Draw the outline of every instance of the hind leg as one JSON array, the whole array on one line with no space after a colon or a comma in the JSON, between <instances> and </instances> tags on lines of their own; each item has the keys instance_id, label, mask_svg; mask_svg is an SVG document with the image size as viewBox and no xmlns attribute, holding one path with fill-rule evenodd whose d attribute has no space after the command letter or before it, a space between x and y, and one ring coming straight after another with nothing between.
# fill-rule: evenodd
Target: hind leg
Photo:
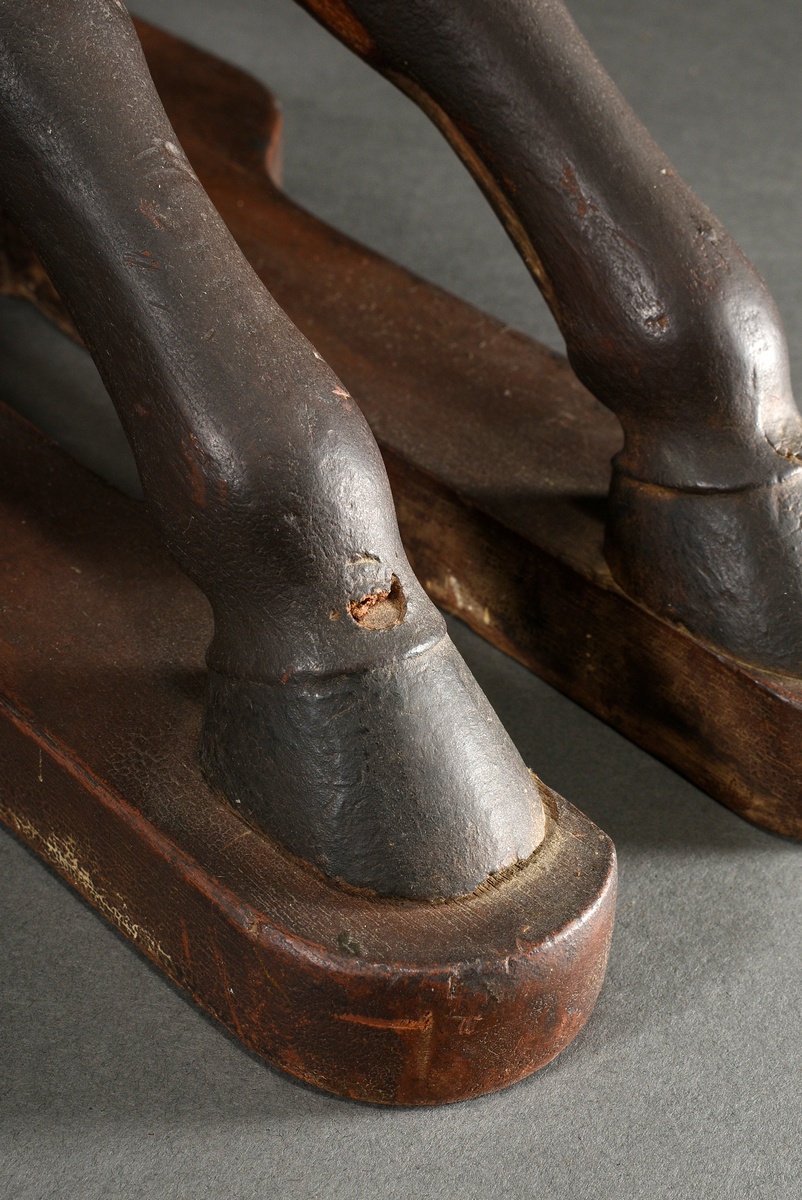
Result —
<instances>
[{"instance_id":1,"label":"hind leg","mask_svg":"<svg viewBox=\"0 0 802 1200\"><path fill-rule=\"evenodd\" d=\"M599 64L560 0L414 0L402 5L386 0L301 0L323 23L418 102L444 132L484 188L556 315L575 371L590 390L620 417L626 445L615 462L607 531L606 557L619 584L650 608L757 666L798 674L802 671L802 426L791 391L786 346L779 318L765 285L724 228L673 170Z\"/></svg>"},{"instance_id":2,"label":"hind leg","mask_svg":"<svg viewBox=\"0 0 802 1200\"><path fill-rule=\"evenodd\" d=\"M38 0L0 6L0 101L2 108L0 191L3 203L31 239L101 371L135 453L148 504L171 552L211 601L215 623L202 751L208 774L234 804L291 851L335 877L383 894L431 898L461 895L534 851L545 833L540 792L446 635L442 620L415 581L400 544L389 488L375 443L354 401L261 285L233 242L185 158L156 97L128 16L116 0Z\"/></svg>"}]
</instances>

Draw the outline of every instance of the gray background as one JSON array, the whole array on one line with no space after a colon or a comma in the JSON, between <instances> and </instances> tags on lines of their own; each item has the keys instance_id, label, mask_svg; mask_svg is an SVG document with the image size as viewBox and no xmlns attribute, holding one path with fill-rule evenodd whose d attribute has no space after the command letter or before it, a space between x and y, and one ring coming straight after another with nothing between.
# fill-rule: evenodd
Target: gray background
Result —
<instances>
[{"instance_id":1,"label":"gray background","mask_svg":"<svg viewBox=\"0 0 802 1200\"><path fill-rule=\"evenodd\" d=\"M636 1197L786 1198L802 1196L800 847L753 829L453 622L456 641L531 765L614 836L620 855L620 902L608 979L588 1028L555 1064L505 1093L439 1111L379 1110L317 1094L263 1065L196 1009L9 835L0 835L0 1195L17 1200L64 1197L300 1198L559 1197L625 1200ZM264 78L285 105L286 188L319 216L512 323L560 346L553 324L510 246L462 168L418 112L285 0L139 0L137 11ZM732 230L767 278L784 315L799 380L802 333L801 12L798 1L573 0L572 10L609 70L683 173ZM90 363L28 309L5 301L0 322L0 392L102 471L135 486L134 476Z\"/></svg>"}]
</instances>

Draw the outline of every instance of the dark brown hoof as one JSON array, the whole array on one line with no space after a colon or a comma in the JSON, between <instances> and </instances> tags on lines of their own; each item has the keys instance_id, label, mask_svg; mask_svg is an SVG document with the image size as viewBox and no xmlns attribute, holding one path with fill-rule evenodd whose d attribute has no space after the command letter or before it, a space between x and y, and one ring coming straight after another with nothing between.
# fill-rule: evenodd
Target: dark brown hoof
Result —
<instances>
[{"instance_id":1,"label":"dark brown hoof","mask_svg":"<svg viewBox=\"0 0 802 1200\"><path fill-rule=\"evenodd\" d=\"M317 866L332 878L384 895L434 899L466 895L490 877L529 857L543 839L545 822L539 782L531 775L449 638L443 634L434 643L404 657L358 672L319 676L306 675L268 682L229 679L210 672L202 757L209 779L243 814L297 856Z\"/></svg>"},{"instance_id":2,"label":"dark brown hoof","mask_svg":"<svg viewBox=\"0 0 802 1200\"><path fill-rule=\"evenodd\" d=\"M802 677L802 468L796 468L774 483L731 491L675 490L646 484L615 473L610 495L604 554L618 583L633 598L728 655L764 670Z\"/></svg>"}]
</instances>

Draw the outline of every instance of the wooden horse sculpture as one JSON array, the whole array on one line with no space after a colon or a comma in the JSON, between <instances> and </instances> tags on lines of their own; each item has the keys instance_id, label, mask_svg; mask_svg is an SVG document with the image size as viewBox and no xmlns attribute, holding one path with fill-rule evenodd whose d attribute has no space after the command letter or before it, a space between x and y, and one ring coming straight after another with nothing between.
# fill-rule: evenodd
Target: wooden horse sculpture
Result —
<instances>
[{"instance_id":1,"label":"wooden horse sculpture","mask_svg":"<svg viewBox=\"0 0 802 1200\"><path fill-rule=\"evenodd\" d=\"M130 820L107 860L169 861L175 913L157 916L160 898L133 886L125 895L162 933L139 944L179 982L270 1061L333 1091L382 1102L435 1104L512 1083L556 1055L586 1021L601 985L612 923L616 868L609 840L528 772L458 655L404 556L382 458L353 398L259 282L204 192L159 104L125 8L114 0L38 1L2 7L2 206L27 235L102 373L133 448L150 510L169 552L209 600L214 619L200 741L202 770L185 840L170 804L147 810L147 830ZM764 286L724 231L677 177L606 78L559 2L418 0L408 5L310 0L307 7L339 37L416 99L441 127L494 203L561 324L574 370L623 423L626 441L615 465L605 552L616 579L642 605L758 668L794 672L800 660L799 419L790 391L782 331ZM193 832L208 817L209 828L259 830L259 904L249 858L237 901L219 891L216 838ZM212 981L200 965L208 929L228 947ZM121 825L123 810L104 799L93 819ZM202 891L208 905L188 936L186 914Z\"/></svg>"}]
</instances>

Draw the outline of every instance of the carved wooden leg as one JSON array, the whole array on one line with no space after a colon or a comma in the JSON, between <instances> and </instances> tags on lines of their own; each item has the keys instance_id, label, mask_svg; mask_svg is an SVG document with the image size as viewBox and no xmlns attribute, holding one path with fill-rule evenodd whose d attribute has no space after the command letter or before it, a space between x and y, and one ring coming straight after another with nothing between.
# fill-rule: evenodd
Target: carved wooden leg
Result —
<instances>
[{"instance_id":1,"label":"carved wooden leg","mask_svg":"<svg viewBox=\"0 0 802 1200\"><path fill-rule=\"evenodd\" d=\"M616 861L608 839L530 775L446 635L442 620L413 577L400 543L387 480L375 442L351 397L258 281L209 201L158 103L127 13L113 0L40 1L1 8L0 97L2 108L0 199L32 242L101 371L133 446L148 503L168 549L210 600L214 616L202 745L206 775L267 837L242 841L250 829L195 781L198 809L163 771L143 806L120 794L106 746L91 763L53 735L27 702L0 697L0 739L14 774L2 817L135 940L168 972L258 1051L303 1078L362 1099L436 1104L511 1083L556 1055L587 1019L601 984L612 923ZM121 542L132 532L132 578L152 557L130 512L114 518ZM70 544L69 521L55 518L50 491L42 501L52 560ZM18 457L48 458L28 433L15 430ZM10 513L30 474L9 470ZM92 484L77 480L84 525ZM6 656L27 694L26 676L13 652ZM50 480L71 475L51 454ZM38 776L27 768L32 745L39 749ZM464 1041L481 1023L481 1048ZM108 659L99 674L108 688Z\"/></svg>"},{"instance_id":2,"label":"carved wooden leg","mask_svg":"<svg viewBox=\"0 0 802 1200\"><path fill-rule=\"evenodd\" d=\"M765 285L722 226L677 175L604 72L559 0L415 0L403 6L384 0L303 0L305 6L351 47L417 101L445 133L492 201L558 319L577 376L621 419L627 443L615 462L607 530L607 559L620 586L648 607L735 655L764 668L798 674L802 666L802 427L790 387L786 349L780 321Z\"/></svg>"},{"instance_id":3,"label":"carved wooden leg","mask_svg":"<svg viewBox=\"0 0 802 1200\"><path fill-rule=\"evenodd\" d=\"M148 503L172 553L209 598L216 617L202 755L209 773L231 800L294 853L349 883L393 895L439 897L463 894L533 852L543 838L544 816L538 789L446 636L442 620L413 576L402 550L384 468L367 425L345 389L270 297L238 251L177 144L147 74L130 20L119 5L102 0L9 7L4 23L3 201L29 235L98 364L135 451Z\"/></svg>"}]
</instances>

